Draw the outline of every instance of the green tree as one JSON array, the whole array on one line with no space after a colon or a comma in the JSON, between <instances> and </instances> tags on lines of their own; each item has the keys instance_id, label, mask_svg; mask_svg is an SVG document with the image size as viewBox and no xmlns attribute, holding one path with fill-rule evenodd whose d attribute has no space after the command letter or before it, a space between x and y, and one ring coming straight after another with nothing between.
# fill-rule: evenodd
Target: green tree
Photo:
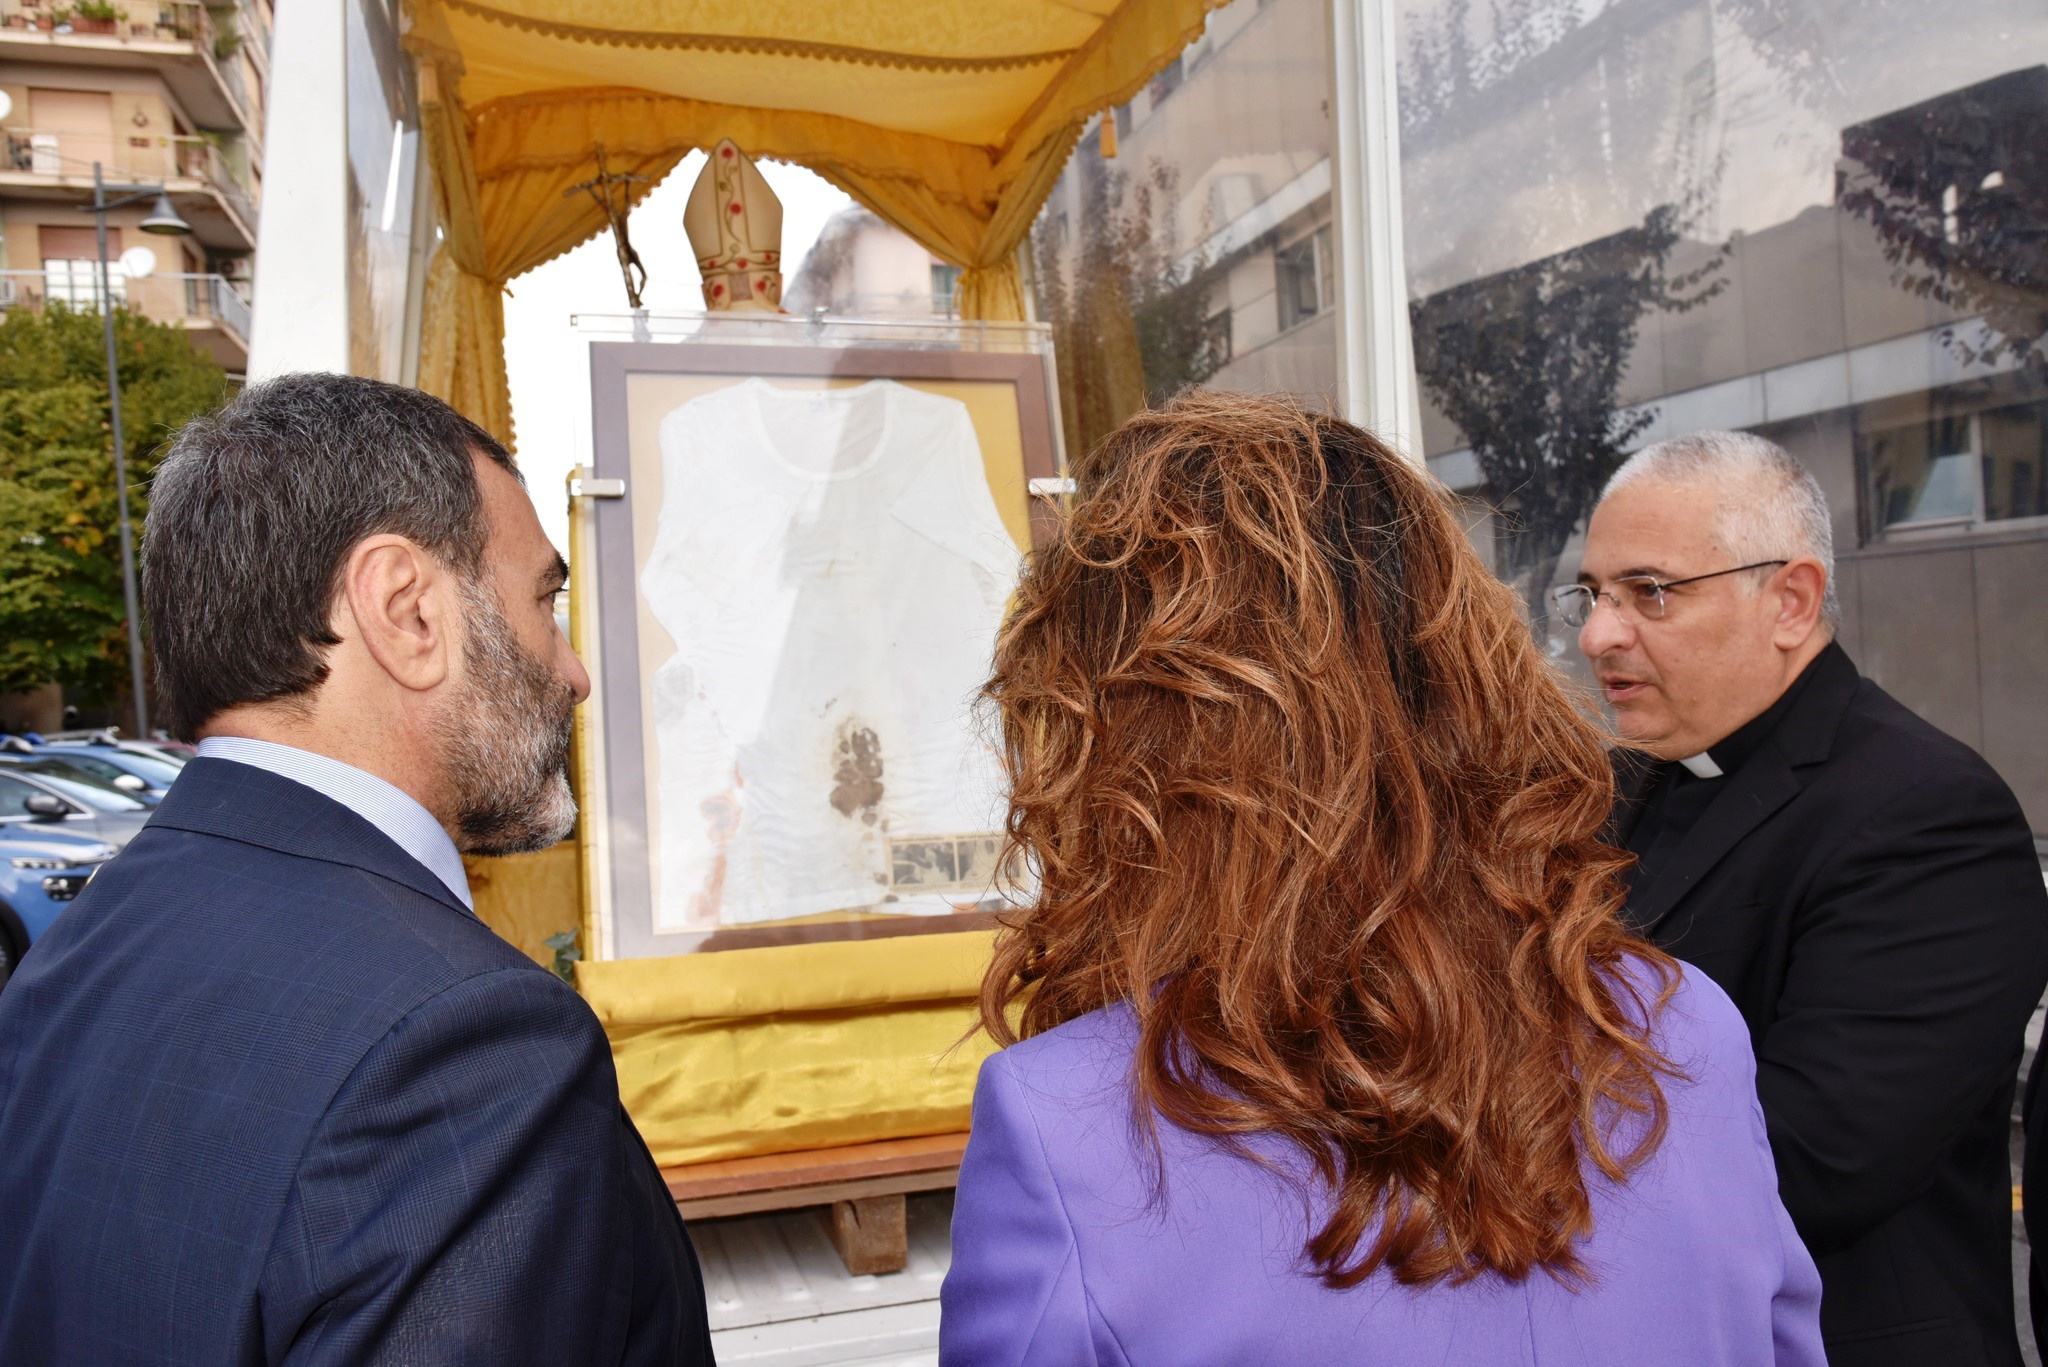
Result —
<instances>
[{"instance_id":1,"label":"green tree","mask_svg":"<svg viewBox=\"0 0 2048 1367\"><path fill-rule=\"evenodd\" d=\"M1228 358L1228 339L1212 325L1209 298L1219 272L1200 250L1187 250L1176 232L1174 206L1180 197L1178 171L1154 158L1136 179L1107 165L1091 142L1085 142L1070 173L1080 176L1079 237L1070 248L1059 225L1043 216L1033 234L1039 312L1053 329L1067 451L1075 459L1135 412L1210 378Z\"/></svg>"},{"instance_id":2,"label":"green tree","mask_svg":"<svg viewBox=\"0 0 2048 1367\"><path fill-rule=\"evenodd\" d=\"M52 305L43 314L14 309L0 316L0 693L56 682L87 704L112 697L126 680L125 623L102 321L98 314ZM160 448L185 420L215 408L224 398L227 376L216 362L195 348L182 330L122 309L116 313L116 348L121 372L132 516L139 537L146 513L146 486Z\"/></svg>"},{"instance_id":3,"label":"green tree","mask_svg":"<svg viewBox=\"0 0 2048 1367\"><path fill-rule=\"evenodd\" d=\"M1635 347L1641 319L1651 310L1684 312L1719 294L1725 249L1690 271L1672 274L1666 266L1681 237L1679 211L1662 205L1635 228L1439 292L1410 304L1418 381L1469 441L1505 524L1496 572L1510 582L1519 576L1533 632L1539 641L1548 640L1548 597L1561 554L1636 436L1654 420L1654 410L1624 411L1617 398L1624 367Z\"/></svg>"}]
</instances>

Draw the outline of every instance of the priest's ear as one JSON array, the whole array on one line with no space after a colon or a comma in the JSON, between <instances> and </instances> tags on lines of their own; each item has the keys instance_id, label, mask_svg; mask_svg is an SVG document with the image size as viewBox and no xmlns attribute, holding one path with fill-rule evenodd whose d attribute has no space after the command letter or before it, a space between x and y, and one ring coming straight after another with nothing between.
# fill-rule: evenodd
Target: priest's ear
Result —
<instances>
[{"instance_id":1,"label":"priest's ear","mask_svg":"<svg viewBox=\"0 0 2048 1367\"><path fill-rule=\"evenodd\" d=\"M1795 650L1806 644L1816 632L1824 630L1823 613L1828 577L1827 567L1816 557L1800 555L1777 571L1770 589L1777 607L1773 633L1774 644L1785 651Z\"/></svg>"}]
</instances>

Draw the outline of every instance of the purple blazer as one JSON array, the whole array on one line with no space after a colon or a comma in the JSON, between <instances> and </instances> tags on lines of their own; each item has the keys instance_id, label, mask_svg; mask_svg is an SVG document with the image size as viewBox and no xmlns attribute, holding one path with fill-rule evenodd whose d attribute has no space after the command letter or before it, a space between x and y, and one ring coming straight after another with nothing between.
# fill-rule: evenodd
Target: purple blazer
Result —
<instances>
[{"instance_id":1,"label":"purple blazer","mask_svg":"<svg viewBox=\"0 0 2048 1367\"><path fill-rule=\"evenodd\" d=\"M1133 1134L1129 1072L1137 1037L1134 1013L1121 1006L1095 1012L995 1054L981 1069L953 1223L953 1264L942 1289L941 1366L1132 1364L1400 1364L1550 1364L1678 1367L1823 1366L1817 1270L1779 1202L1744 1023L1723 992L1689 968L1658 1029L1659 1046L1689 1077L1666 1083L1670 1128L1657 1153L1622 1186L1592 1177L1595 1229L1580 1248L1594 1284L1575 1292L1540 1270L1516 1284L1491 1274L1462 1286L1400 1287L1384 1272L1349 1290L1331 1290L1304 1269L1303 1246L1312 1228L1296 1187L1265 1169L1161 1121L1165 1202L1154 1203L1144 1151ZM1261 1150L1298 1170L1301 1162L1277 1142Z\"/></svg>"}]
</instances>

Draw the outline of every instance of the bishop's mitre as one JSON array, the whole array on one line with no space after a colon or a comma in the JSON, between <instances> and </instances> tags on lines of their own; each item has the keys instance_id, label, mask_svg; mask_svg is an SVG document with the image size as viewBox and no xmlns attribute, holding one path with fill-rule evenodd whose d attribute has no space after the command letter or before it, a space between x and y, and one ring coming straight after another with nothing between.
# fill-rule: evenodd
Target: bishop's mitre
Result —
<instances>
[{"instance_id":1,"label":"bishop's mitre","mask_svg":"<svg viewBox=\"0 0 2048 1367\"><path fill-rule=\"evenodd\" d=\"M684 226L698 260L706 308L712 311L781 312L782 277L780 267L782 205L756 166L730 139L722 139L711 150L708 162L692 189L684 210Z\"/></svg>"}]
</instances>

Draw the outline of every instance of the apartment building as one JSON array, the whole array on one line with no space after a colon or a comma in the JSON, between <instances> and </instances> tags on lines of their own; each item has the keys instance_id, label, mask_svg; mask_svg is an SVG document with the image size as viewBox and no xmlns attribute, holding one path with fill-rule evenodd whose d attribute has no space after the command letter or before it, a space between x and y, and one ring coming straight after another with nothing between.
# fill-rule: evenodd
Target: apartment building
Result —
<instances>
[{"instance_id":1,"label":"apartment building","mask_svg":"<svg viewBox=\"0 0 2048 1367\"><path fill-rule=\"evenodd\" d=\"M960 268L941 260L919 243L857 203L832 215L799 265L785 293L784 305L789 314L806 315L820 311L843 317L880 318L947 318L956 316Z\"/></svg>"},{"instance_id":2,"label":"apartment building","mask_svg":"<svg viewBox=\"0 0 2048 1367\"><path fill-rule=\"evenodd\" d=\"M98 307L98 247L92 214L95 166L108 185L161 187L192 232L182 236L147 235L138 230L154 204L149 199L108 215L109 290L115 302L188 329L194 342L237 376L246 370L251 326L250 285L261 191L263 116L268 82L272 0L0 0L0 308L41 308L55 301L85 310Z\"/></svg>"}]
</instances>

